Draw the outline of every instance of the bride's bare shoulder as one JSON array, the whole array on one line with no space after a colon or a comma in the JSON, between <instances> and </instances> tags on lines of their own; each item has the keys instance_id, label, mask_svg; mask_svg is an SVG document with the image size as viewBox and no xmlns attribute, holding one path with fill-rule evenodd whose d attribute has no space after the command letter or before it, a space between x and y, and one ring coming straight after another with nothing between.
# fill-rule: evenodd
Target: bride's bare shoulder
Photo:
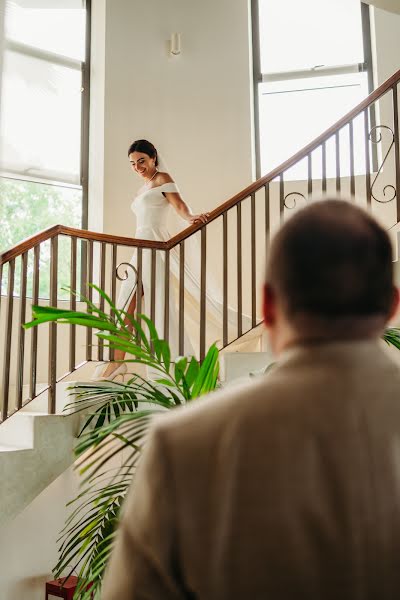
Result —
<instances>
[{"instance_id":1,"label":"bride's bare shoulder","mask_svg":"<svg viewBox=\"0 0 400 600\"><path fill-rule=\"evenodd\" d=\"M168 173L164 172L159 172L157 179L157 183L160 185L162 184L174 182L171 176Z\"/></svg>"}]
</instances>

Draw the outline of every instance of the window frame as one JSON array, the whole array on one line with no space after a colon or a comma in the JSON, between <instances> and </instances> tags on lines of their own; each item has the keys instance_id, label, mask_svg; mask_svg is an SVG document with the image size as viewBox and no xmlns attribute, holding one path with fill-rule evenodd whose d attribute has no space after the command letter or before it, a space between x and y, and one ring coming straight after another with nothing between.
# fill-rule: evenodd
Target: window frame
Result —
<instances>
[{"instance_id":1,"label":"window frame","mask_svg":"<svg viewBox=\"0 0 400 600\"><path fill-rule=\"evenodd\" d=\"M252 50L253 78L253 149L255 160L255 178L258 179L262 176L261 171L260 132L259 93L258 87L260 83L283 81L287 81L291 79L308 78L351 73L366 72L368 81L368 93L372 93L374 88L371 33L370 6L364 2L361 2L362 36L363 40L364 62L344 65L338 65L322 68L324 66L318 65L306 70L262 73L261 66L260 24L259 11L259 0L251 0ZM373 105L370 110L371 128L376 125L375 107ZM372 163L374 171L377 164L377 153L374 147L372 154Z\"/></svg>"},{"instance_id":2,"label":"window frame","mask_svg":"<svg viewBox=\"0 0 400 600\"><path fill-rule=\"evenodd\" d=\"M81 105L80 150L80 185L44 177L34 177L15 171L0 169L0 177L8 179L40 183L47 185L77 189L82 190L81 225L83 229L88 229L88 179L89 157L89 121L90 99L90 76L91 54L91 14L92 0L85 0L86 21L85 26L85 55L83 61L31 46L31 45L4 38L4 50L42 60L46 62L62 66L79 71L81 75L81 88L82 92Z\"/></svg>"}]
</instances>

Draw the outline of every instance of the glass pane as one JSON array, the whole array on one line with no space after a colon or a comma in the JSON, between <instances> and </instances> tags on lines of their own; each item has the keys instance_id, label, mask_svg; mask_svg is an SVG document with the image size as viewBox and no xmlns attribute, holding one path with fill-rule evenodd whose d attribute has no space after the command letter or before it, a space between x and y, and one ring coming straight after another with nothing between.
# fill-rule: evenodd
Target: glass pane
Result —
<instances>
[{"instance_id":1,"label":"glass pane","mask_svg":"<svg viewBox=\"0 0 400 600\"><path fill-rule=\"evenodd\" d=\"M53 0L49 1L37 0L8 0L6 4L6 17L5 24L6 38L38 48L83 61L85 57L85 11L82 0Z\"/></svg>"},{"instance_id":2,"label":"glass pane","mask_svg":"<svg viewBox=\"0 0 400 600\"><path fill-rule=\"evenodd\" d=\"M37 183L0 178L0 222L2 226L0 230L0 253L42 230L57 224L80 228L81 224L82 202L82 191L71 188L65 188Z\"/></svg>"},{"instance_id":3,"label":"glass pane","mask_svg":"<svg viewBox=\"0 0 400 600\"><path fill-rule=\"evenodd\" d=\"M5 172L22 174L27 177L44 178L74 184L80 184L81 93L81 72L79 71L14 52L9 51L5 53L1 121L1 145L2 165Z\"/></svg>"},{"instance_id":4,"label":"glass pane","mask_svg":"<svg viewBox=\"0 0 400 600\"><path fill-rule=\"evenodd\" d=\"M363 54L361 8L360 0L290 0L259 0L261 68L263 73L309 69L317 65L342 65L363 62Z\"/></svg>"},{"instance_id":5,"label":"glass pane","mask_svg":"<svg viewBox=\"0 0 400 600\"><path fill-rule=\"evenodd\" d=\"M264 175L282 163L331 126L368 95L367 73L361 73L279 82L259 84L260 151L261 163L261 174ZM359 149L355 148L356 163L355 168L356 173L365 172L364 158L364 146ZM327 152L328 176L335 174L334 152ZM359 119L354 126L358 128L354 139L363 140L363 122ZM304 169L294 167L290 172L291 178L304 178ZM313 177L321 177L321 169L313 172ZM346 173L347 166L343 165L342 174ZM342 153L347 152L342 144Z\"/></svg>"},{"instance_id":6,"label":"glass pane","mask_svg":"<svg viewBox=\"0 0 400 600\"><path fill-rule=\"evenodd\" d=\"M0 230L0 253L14 246L23 240L43 230L56 224L61 224L77 228L81 228L82 198L82 192L79 190L29 182L0 178L0 222L2 226ZM58 289L58 298L67 297L67 293L62 291L61 287L70 286L70 240L62 237L59 241ZM40 266L40 278L39 295L43 298L49 297L50 270L50 244L47 242L41 245ZM27 294L32 296L33 253L29 252ZM18 295L20 288L20 268L15 273L14 295ZM2 290L7 289L7 269L3 276ZM80 244L78 244L78 283L80 270Z\"/></svg>"}]
</instances>

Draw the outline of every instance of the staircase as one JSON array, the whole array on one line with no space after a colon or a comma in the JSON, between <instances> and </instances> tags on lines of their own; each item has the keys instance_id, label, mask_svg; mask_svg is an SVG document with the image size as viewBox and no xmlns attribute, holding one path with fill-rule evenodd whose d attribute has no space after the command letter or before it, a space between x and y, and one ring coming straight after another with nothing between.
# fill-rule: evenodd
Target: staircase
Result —
<instances>
[{"instance_id":1,"label":"staircase","mask_svg":"<svg viewBox=\"0 0 400 600\"><path fill-rule=\"evenodd\" d=\"M185 291L188 244L197 237L200 249L198 272L201 292L197 319L190 324L197 344L198 357L202 360L209 344L218 338L227 382L260 370L271 358L263 340L260 311L260 292L269 240L282 221L311 198L341 194L365 206L383 222L391 234L396 256L400 217L399 70L372 94L328 130L280 166L225 202L211 213L208 224L193 225L166 242L133 239L71 228L58 225L37 234L4 253L0 257L0 342L3 346L0 368L2 373L0 405L0 473L2 484L0 524L12 518L71 463L71 451L79 424L77 416L60 416L67 399L66 388L70 379L85 380L93 369L92 362L113 359L101 342L97 343L91 331L78 330L75 326L62 327L55 324L26 332L20 326L30 319L30 305L40 303L79 310L80 305L73 293L61 291L61 287L66 284L73 290L79 289L103 311L106 305L89 284L94 283L106 291L115 304L120 280L128 276L127 262L134 249L137 254L137 311L141 312L141 278L145 260L149 259L151 264L151 282L149 316L153 319L159 306L168 307L170 302L177 302L179 317L177 325L170 323L166 309L162 334L168 340L173 333L179 340L179 354L185 354L185 330L189 327ZM212 277L222 291L222 317L216 338L206 319ZM49 264L50 280L47 299L39 299L39 286L45 264ZM170 268L173 259L179 262L175 291ZM156 279L162 275L164 283L163 297L156 297ZM303 179L294 181L290 170L294 167L303 169ZM229 307L234 307L237 318L233 326L229 318ZM218 255L210 253L210 240L221 249ZM161 275L155 268L161 263L165 266ZM69 274L68 281L62 279L66 267Z\"/></svg>"}]
</instances>

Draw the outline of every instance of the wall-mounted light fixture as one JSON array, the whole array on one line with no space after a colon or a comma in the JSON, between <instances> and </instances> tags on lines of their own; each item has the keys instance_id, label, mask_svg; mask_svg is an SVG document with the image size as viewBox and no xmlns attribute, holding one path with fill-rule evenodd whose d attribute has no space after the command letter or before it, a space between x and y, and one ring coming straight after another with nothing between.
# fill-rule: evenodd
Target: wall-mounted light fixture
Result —
<instances>
[{"instance_id":1,"label":"wall-mounted light fixture","mask_svg":"<svg viewBox=\"0 0 400 600\"><path fill-rule=\"evenodd\" d=\"M170 43L170 54L176 56L177 56L181 54L181 34L179 33L172 33Z\"/></svg>"}]
</instances>

